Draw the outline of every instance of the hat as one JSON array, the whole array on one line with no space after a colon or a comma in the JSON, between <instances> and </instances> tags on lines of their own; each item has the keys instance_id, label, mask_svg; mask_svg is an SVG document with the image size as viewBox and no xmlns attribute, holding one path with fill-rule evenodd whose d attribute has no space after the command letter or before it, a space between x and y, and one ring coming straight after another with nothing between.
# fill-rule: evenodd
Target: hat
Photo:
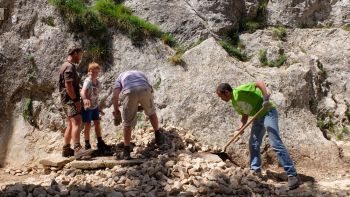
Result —
<instances>
[{"instance_id":1,"label":"hat","mask_svg":"<svg viewBox=\"0 0 350 197\"><path fill-rule=\"evenodd\" d=\"M70 55L77 51L82 51L82 48L80 44L76 42L72 42L74 43L70 43L68 47L68 55Z\"/></svg>"}]
</instances>

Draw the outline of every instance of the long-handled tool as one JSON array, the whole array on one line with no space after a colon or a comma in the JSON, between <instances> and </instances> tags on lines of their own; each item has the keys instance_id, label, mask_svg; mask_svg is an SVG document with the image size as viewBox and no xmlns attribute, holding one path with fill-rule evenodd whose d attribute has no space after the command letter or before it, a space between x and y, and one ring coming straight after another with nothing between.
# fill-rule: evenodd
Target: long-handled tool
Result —
<instances>
[{"instance_id":1,"label":"long-handled tool","mask_svg":"<svg viewBox=\"0 0 350 197\"><path fill-rule=\"evenodd\" d=\"M241 127L237 134L232 137L227 143L224 147L223 150L223 152L226 152L227 147L233 142L240 136L242 135L246 127L248 127L258 116L262 111L266 109L267 108L263 107L246 123L242 128Z\"/></svg>"}]
</instances>

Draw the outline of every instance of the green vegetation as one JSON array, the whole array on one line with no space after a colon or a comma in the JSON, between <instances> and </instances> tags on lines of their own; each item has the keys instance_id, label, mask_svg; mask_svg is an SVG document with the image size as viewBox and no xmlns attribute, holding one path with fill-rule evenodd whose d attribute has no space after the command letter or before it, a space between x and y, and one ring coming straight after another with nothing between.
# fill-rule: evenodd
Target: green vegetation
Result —
<instances>
[{"instance_id":1,"label":"green vegetation","mask_svg":"<svg viewBox=\"0 0 350 197\"><path fill-rule=\"evenodd\" d=\"M87 52L89 56L90 58L91 56L92 61L96 62L100 60L104 59L104 56L107 55L108 47L100 43L92 43L88 45Z\"/></svg>"},{"instance_id":2,"label":"green vegetation","mask_svg":"<svg viewBox=\"0 0 350 197\"><path fill-rule=\"evenodd\" d=\"M184 51L177 51L175 55L169 58L170 62L173 62L171 63L175 65L179 65L183 64L182 56L184 53Z\"/></svg>"},{"instance_id":3,"label":"green vegetation","mask_svg":"<svg viewBox=\"0 0 350 197\"><path fill-rule=\"evenodd\" d=\"M159 77L157 77L156 80L155 84L153 85L154 89L158 90L160 87L161 82L161 78Z\"/></svg>"},{"instance_id":4,"label":"green vegetation","mask_svg":"<svg viewBox=\"0 0 350 197\"><path fill-rule=\"evenodd\" d=\"M32 100L31 98L27 98L24 103L22 113L22 115L24 119L25 120L30 123L31 123L31 119L33 114L33 109Z\"/></svg>"},{"instance_id":5,"label":"green vegetation","mask_svg":"<svg viewBox=\"0 0 350 197\"><path fill-rule=\"evenodd\" d=\"M350 31L350 24L348 24L344 26L341 28L346 31Z\"/></svg>"},{"instance_id":6,"label":"green vegetation","mask_svg":"<svg viewBox=\"0 0 350 197\"><path fill-rule=\"evenodd\" d=\"M272 67L279 67L283 65L287 59L287 57L284 53L284 50L280 48L279 55L276 60L271 60L270 62L267 58L267 50L265 49L263 49L259 51L259 60L262 65Z\"/></svg>"},{"instance_id":7,"label":"green vegetation","mask_svg":"<svg viewBox=\"0 0 350 197\"><path fill-rule=\"evenodd\" d=\"M196 46L203 42L203 39L198 39L197 41L191 44L188 47L178 46L177 45L176 54L168 59L170 60L168 61L172 62L173 65L182 65L184 63L182 59L183 54L188 50L195 47Z\"/></svg>"},{"instance_id":8,"label":"green vegetation","mask_svg":"<svg viewBox=\"0 0 350 197\"><path fill-rule=\"evenodd\" d=\"M54 21L54 17L50 16L47 17L43 18L42 17L41 22L42 22L48 25L49 26L54 27L55 25Z\"/></svg>"},{"instance_id":9,"label":"green vegetation","mask_svg":"<svg viewBox=\"0 0 350 197\"><path fill-rule=\"evenodd\" d=\"M350 106L348 106L346 111L345 114L348 119L349 123L350 121L350 108L349 110Z\"/></svg>"},{"instance_id":10,"label":"green vegetation","mask_svg":"<svg viewBox=\"0 0 350 197\"><path fill-rule=\"evenodd\" d=\"M343 127L343 128L336 131L335 135L337 140L341 140L347 135L350 133L350 129L347 127Z\"/></svg>"},{"instance_id":11,"label":"green vegetation","mask_svg":"<svg viewBox=\"0 0 350 197\"><path fill-rule=\"evenodd\" d=\"M320 70L318 74L322 76L323 78L327 78L328 74L327 76L327 72L324 67L322 63L318 60L317 61L317 66Z\"/></svg>"},{"instance_id":12,"label":"green vegetation","mask_svg":"<svg viewBox=\"0 0 350 197\"><path fill-rule=\"evenodd\" d=\"M273 37L277 38L284 41L287 35L286 29L282 26L278 26L280 27L277 27L273 29L273 34L272 32Z\"/></svg>"},{"instance_id":13,"label":"green vegetation","mask_svg":"<svg viewBox=\"0 0 350 197\"><path fill-rule=\"evenodd\" d=\"M266 25L266 19L267 7L269 0L260 0L259 3L257 13L257 15L252 19L243 20L240 25L239 31L242 32L247 32L252 33L256 31L258 29L264 28Z\"/></svg>"},{"instance_id":14,"label":"green vegetation","mask_svg":"<svg viewBox=\"0 0 350 197\"><path fill-rule=\"evenodd\" d=\"M166 44L171 47L175 47L177 45L177 41L176 41L175 37L168 33L164 33L161 37L161 39L164 43L165 44Z\"/></svg>"},{"instance_id":15,"label":"green vegetation","mask_svg":"<svg viewBox=\"0 0 350 197\"><path fill-rule=\"evenodd\" d=\"M233 45L226 41L219 41L219 43L229 54L230 55L235 57L241 61L248 61L250 59L246 53L241 50L242 49L233 46Z\"/></svg>"},{"instance_id":16,"label":"green vegetation","mask_svg":"<svg viewBox=\"0 0 350 197\"><path fill-rule=\"evenodd\" d=\"M128 35L134 44L138 45L146 38L150 36L161 38L163 42L172 46L176 46L176 39L168 33L162 32L159 27L131 14L131 10L126 7L121 3L116 3L112 0L97 0L94 5L90 6L86 5L83 0L49 0L49 2L58 8L58 9L66 19L74 32L84 32L86 33L94 38L100 37L107 33L107 27L113 27Z\"/></svg>"},{"instance_id":17,"label":"green vegetation","mask_svg":"<svg viewBox=\"0 0 350 197\"><path fill-rule=\"evenodd\" d=\"M30 62L32 66L36 66L35 59L34 55L30 53L28 55L27 53L26 59Z\"/></svg>"}]
</instances>

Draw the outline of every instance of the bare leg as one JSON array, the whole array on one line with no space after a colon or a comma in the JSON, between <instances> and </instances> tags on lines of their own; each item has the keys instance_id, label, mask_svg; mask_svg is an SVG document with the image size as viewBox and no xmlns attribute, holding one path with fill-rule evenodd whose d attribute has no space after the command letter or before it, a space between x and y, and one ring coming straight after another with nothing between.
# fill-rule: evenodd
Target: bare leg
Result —
<instances>
[{"instance_id":1,"label":"bare leg","mask_svg":"<svg viewBox=\"0 0 350 197\"><path fill-rule=\"evenodd\" d=\"M80 132L81 116L79 115L77 115L71 118L72 126L72 136L74 144L80 144Z\"/></svg>"},{"instance_id":2,"label":"bare leg","mask_svg":"<svg viewBox=\"0 0 350 197\"><path fill-rule=\"evenodd\" d=\"M89 140L90 139L90 135L91 123L86 122L85 124L84 122L84 137L85 141Z\"/></svg>"},{"instance_id":3,"label":"bare leg","mask_svg":"<svg viewBox=\"0 0 350 197\"><path fill-rule=\"evenodd\" d=\"M124 131L124 146L129 146L131 138L131 133L132 129L131 125L130 127L124 126L123 133Z\"/></svg>"},{"instance_id":4,"label":"bare leg","mask_svg":"<svg viewBox=\"0 0 350 197\"><path fill-rule=\"evenodd\" d=\"M151 124L154 130L155 131L159 130L159 126L157 114L155 113L149 116Z\"/></svg>"},{"instance_id":5,"label":"bare leg","mask_svg":"<svg viewBox=\"0 0 350 197\"><path fill-rule=\"evenodd\" d=\"M94 124L96 137L101 137L101 132L100 121L98 120L94 120Z\"/></svg>"},{"instance_id":6,"label":"bare leg","mask_svg":"<svg viewBox=\"0 0 350 197\"><path fill-rule=\"evenodd\" d=\"M69 117L68 119L67 117L66 122L66 127L64 135L64 143L66 144L70 144L71 142L71 138L72 134L71 136L72 132L71 134L72 128L72 124Z\"/></svg>"}]
</instances>

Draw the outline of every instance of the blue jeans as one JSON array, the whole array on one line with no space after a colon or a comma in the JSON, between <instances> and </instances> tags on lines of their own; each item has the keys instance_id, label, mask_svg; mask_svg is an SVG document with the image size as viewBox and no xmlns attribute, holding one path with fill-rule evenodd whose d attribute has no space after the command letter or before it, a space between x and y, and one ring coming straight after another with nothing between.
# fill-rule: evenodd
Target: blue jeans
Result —
<instances>
[{"instance_id":1,"label":"blue jeans","mask_svg":"<svg viewBox=\"0 0 350 197\"><path fill-rule=\"evenodd\" d=\"M288 176L296 176L297 173L292 160L279 135L278 118L277 109L273 108L263 117L259 119L254 121L252 126L250 140L249 139L250 155L250 161L251 169L255 171L259 171L261 167L261 161L260 148L265 131L267 130L270 144L275 152L277 153L277 156L280 163L282 165Z\"/></svg>"}]
</instances>

